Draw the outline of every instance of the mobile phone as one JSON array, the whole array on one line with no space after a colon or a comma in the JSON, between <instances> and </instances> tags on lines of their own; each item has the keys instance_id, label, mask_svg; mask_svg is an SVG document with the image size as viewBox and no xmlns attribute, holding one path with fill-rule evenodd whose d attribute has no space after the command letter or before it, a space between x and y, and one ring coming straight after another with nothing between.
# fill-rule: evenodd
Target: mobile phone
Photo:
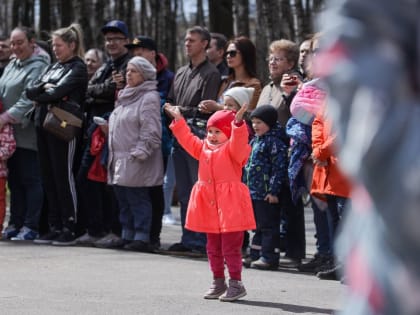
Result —
<instances>
[{"instance_id":1,"label":"mobile phone","mask_svg":"<svg viewBox=\"0 0 420 315\"><path fill-rule=\"evenodd\" d=\"M284 84L289 86L293 86L298 84L299 83L298 80L298 76L295 74L291 73L290 75L289 73L289 80L291 80L284 83Z\"/></svg>"},{"instance_id":2,"label":"mobile phone","mask_svg":"<svg viewBox=\"0 0 420 315\"><path fill-rule=\"evenodd\" d=\"M103 118L99 116L94 116L93 119L94 123L98 125L106 125L108 123L107 120L106 120Z\"/></svg>"}]
</instances>

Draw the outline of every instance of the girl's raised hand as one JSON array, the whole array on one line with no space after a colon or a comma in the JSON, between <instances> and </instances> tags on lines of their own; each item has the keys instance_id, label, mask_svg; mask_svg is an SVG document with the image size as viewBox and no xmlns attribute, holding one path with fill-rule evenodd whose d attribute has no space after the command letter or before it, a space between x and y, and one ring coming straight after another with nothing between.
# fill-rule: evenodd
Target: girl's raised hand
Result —
<instances>
[{"instance_id":1,"label":"girl's raised hand","mask_svg":"<svg viewBox=\"0 0 420 315\"><path fill-rule=\"evenodd\" d=\"M164 109L166 113L167 113L176 120L178 120L182 118L183 117L180 111L178 106L174 106L169 103L167 103L164 105Z\"/></svg>"},{"instance_id":2,"label":"girl's raised hand","mask_svg":"<svg viewBox=\"0 0 420 315\"><path fill-rule=\"evenodd\" d=\"M242 122L243 118L244 115L248 108L248 104L246 103L244 103L242 107L237 112L235 116L235 123L239 123Z\"/></svg>"}]
</instances>

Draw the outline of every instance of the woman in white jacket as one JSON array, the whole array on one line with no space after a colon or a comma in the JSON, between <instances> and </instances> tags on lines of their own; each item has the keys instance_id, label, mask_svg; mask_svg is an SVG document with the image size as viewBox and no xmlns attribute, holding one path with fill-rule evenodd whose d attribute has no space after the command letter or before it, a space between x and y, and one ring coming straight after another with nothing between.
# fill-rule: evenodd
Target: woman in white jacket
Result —
<instances>
[{"instance_id":1,"label":"woman in white jacket","mask_svg":"<svg viewBox=\"0 0 420 315\"><path fill-rule=\"evenodd\" d=\"M122 225L122 244L126 250L149 251L149 238L152 215L152 209L148 187L161 185L163 181L163 164L161 152L161 127L160 98L157 91L156 70L152 64L144 58L135 56L128 63L126 73L127 86L119 92L118 99L109 120L109 140L108 181L114 188L120 210L120 221Z\"/></svg>"}]
</instances>

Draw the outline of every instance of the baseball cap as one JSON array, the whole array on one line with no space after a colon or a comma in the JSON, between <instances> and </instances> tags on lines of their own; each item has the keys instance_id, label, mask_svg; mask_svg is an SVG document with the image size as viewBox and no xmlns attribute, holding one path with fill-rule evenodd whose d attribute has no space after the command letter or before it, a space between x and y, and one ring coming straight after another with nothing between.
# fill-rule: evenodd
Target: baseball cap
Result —
<instances>
[{"instance_id":1,"label":"baseball cap","mask_svg":"<svg viewBox=\"0 0 420 315\"><path fill-rule=\"evenodd\" d=\"M113 21L109 21L105 26L103 26L101 30L103 34L106 34L108 32L119 32L123 34L124 36L128 38L129 36L127 25L122 21L120 20L111 20Z\"/></svg>"},{"instance_id":2,"label":"baseball cap","mask_svg":"<svg viewBox=\"0 0 420 315\"><path fill-rule=\"evenodd\" d=\"M129 49L136 48L145 48L151 50L157 51L157 46L155 41L152 38L145 36L138 35L140 36L136 36L130 44L126 44L125 47Z\"/></svg>"}]
</instances>

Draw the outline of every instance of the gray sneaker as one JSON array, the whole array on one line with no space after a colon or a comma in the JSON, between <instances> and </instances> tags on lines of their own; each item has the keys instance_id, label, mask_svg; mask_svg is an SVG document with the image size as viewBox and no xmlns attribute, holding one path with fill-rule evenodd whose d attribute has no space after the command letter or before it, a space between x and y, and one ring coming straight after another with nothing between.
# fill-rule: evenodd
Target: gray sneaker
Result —
<instances>
[{"instance_id":1,"label":"gray sneaker","mask_svg":"<svg viewBox=\"0 0 420 315\"><path fill-rule=\"evenodd\" d=\"M109 233L104 237L93 243L94 246L100 248L105 248L109 249L122 248L127 242L120 237L113 233Z\"/></svg>"},{"instance_id":2,"label":"gray sneaker","mask_svg":"<svg viewBox=\"0 0 420 315\"><path fill-rule=\"evenodd\" d=\"M83 235L76 239L76 244L78 245L89 246L93 245L93 243L101 239L101 237L98 237L92 236L87 233L83 234Z\"/></svg>"},{"instance_id":3,"label":"gray sneaker","mask_svg":"<svg viewBox=\"0 0 420 315\"><path fill-rule=\"evenodd\" d=\"M217 278L215 279L214 279L211 286L204 296L204 299L217 299L227 290L227 286L224 278Z\"/></svg>"},{"instance_id":4,"label":"gray sneaker","mask_svg":"<svg viewBox=\"0 0 420 315\"><path fill-rule=\"evenodd\" d=\"M237 280L234 280L230 279L229 281L229 285L227 290L224 294L219 297L219 300L225 302L231 302L243 297L247 294L246 290L241 281Z\"/></svg>"}]
</instances>

